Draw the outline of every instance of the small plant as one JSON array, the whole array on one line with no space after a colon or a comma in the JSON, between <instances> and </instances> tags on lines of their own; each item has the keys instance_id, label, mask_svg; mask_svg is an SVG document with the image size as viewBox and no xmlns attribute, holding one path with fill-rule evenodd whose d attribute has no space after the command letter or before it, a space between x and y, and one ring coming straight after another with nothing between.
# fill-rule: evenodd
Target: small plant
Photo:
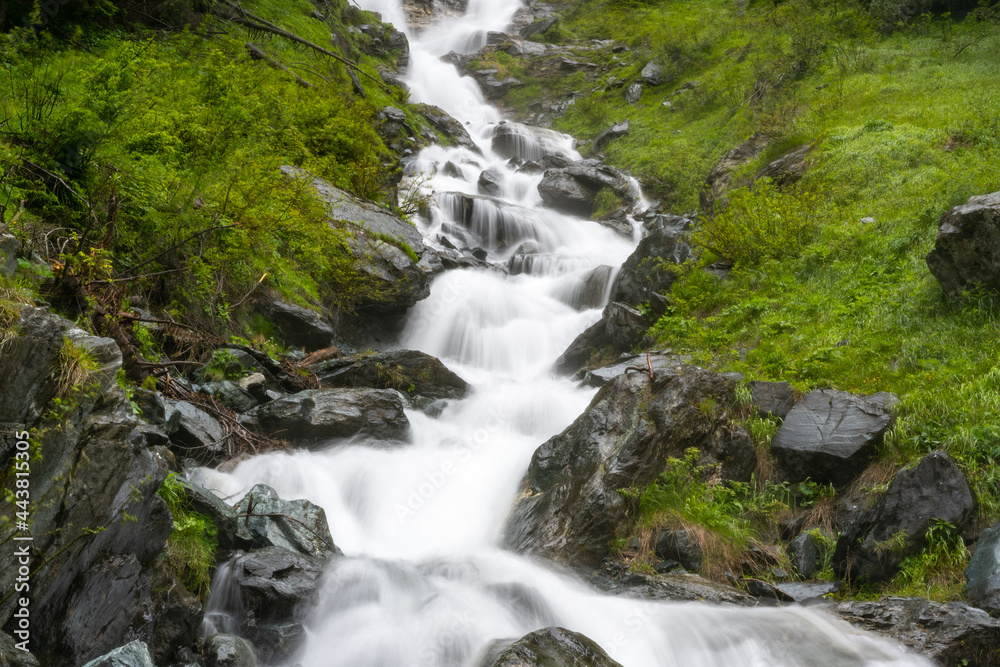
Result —
<instances>
[{"instance_id":1,"label":"small plant","mask_svg":"<svg viewBox=\"0 0 1000 667\"><path fill-rule=\"evenodd\" d=\"M233 352L229 349L225 348L220 348L213 351L211 359L202 370L202 378L208 381L219 381L226 380L235 381L248 374Z\"/></svg>"},{"instance_id":2,"label":"small plant","mask_svg":"<svg viewBox=\"0 0 1000 667\"><path fill-rule=\"evenodd\" d=\"M166 564L181 580L189 590L203 600L207 598L211 581L211 575L215 562L215 553L218 546L217 529L209 517L191 510L186 495L185 490L176 473L171 472L159 490L158 495L165 500L173 516L174 529L167 541L165 558Z\"/></svg>"}]
</instances>

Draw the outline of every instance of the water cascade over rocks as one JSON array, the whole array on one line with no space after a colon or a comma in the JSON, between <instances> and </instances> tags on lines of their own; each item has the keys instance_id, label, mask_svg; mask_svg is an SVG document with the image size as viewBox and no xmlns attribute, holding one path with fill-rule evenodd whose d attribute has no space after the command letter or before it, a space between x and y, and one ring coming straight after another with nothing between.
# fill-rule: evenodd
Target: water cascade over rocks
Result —
<instances>
[{"instance_id":1,"label":"water cascade over rocks","mask_svg":"<svg viewBox=\"0 0 1000 667\"><path fill-rule=\"evenodd\" d=\"M450 10L416 32L408 28L402 0L359 0L360 5L407 31L412 51L407 81L414 101L438 106L463 123L482 153L463 147L430 146L407 166L410 183L431 195L431 211L420 227L428 246L444 252L470 251L480 267L448 270L436 277L429 297L410 309L401 347L435 355L470 385L466 396L447 399L440 411L405 410L410 427L405 442L368 438L263 455L241 462L229 473L202 469L196 481L235 500L264 483L285 499L305 498L323 508L340 554L330 557L304 623L306 639L285 664L307 667L472 667L497 661L500 647L533 646L538 636L582 636L625 667L737 665L912 665L925 663L889 642L861 633L826 613L799 608L753 609L643 600L602 594L579 579L500 548L502 531L533 452L583 414L597 390L554 373L553 364L579 334L599 320L618 270L637 243L597 223L545 208L538 190L545 166L517 169L528 160L552 161L555 168L580 160L570 137L504 123L499 111L487 103L476 83L439 58L450 51L469 53L484 45L488 31L506 31L520 4L517 0L470 0L463 16ZM225 564L218 570L207 621L213 631L234 631L233 568ZM488 195L478 185L485 171Z\"/></svg>"}]
</instances>

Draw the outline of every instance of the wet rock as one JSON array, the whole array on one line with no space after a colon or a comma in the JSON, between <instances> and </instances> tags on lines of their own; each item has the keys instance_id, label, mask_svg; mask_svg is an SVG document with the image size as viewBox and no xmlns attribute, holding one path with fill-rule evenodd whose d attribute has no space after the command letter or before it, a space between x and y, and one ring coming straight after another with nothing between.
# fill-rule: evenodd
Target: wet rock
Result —
<instances>
[{"instance_id":1,"label":"wet rock","mask_svg":"<svg viewBox=\"0 0 1000 667\"><path fill-rule=\"evenodd\" d=\"M639 244L623 265L611 290L611 300L635 306L648 302L652 293L663 293L669 290L676 278L676 273L669 268L671 264L677 266L691 259L692 256L688 233L664 227L649 233Z\"/></svg>"},{"instance_id":2,"label":"wet rock","mask_svg":"<svg viewBox=\"0 0 1000 667\"><path fill-rule=\"evenodd\" d=\"M628 216L626 209L619 208L597 221L600 224L614 231L622 237L632 240L634 235L634 229L631 221Z\"/></svg>"},{"instance_id":3,"label":"wet rock","mask_svg":"<svg viewBox=\"0 0 1000 667\"><path fill-rule=\"evenodd\" d=\"M566 140L564 136L551 130L510 122L502 122L496 127L492 142L492 149L504 158L517 158L527 161L538 161L550 157L560 156L568 162L573 162L563 155Z\"/></svg>"},{"instance_id":4,"label":"wet rock","mask_svg":"<svg viewBox=\"0 0 1000 667\"><path fill-rule=\"evenodd\" d=\"M260 308L262 312L275 327L282 339L291 345L305 348L308 351L325 348L333 344L335 335L333 327L317 312L303 307L285 302L279 299L274 299L263 302Z\"/></svg>"},{"instance_id":5,"label":"wet rock","mask_svg":"<svg viewBox=\"0 0 1000 667\"><path fill-rule=\"evenodd\" d=\"M385 140L390 142L398 136L406 124L406 113L395 107L388 106L382 109L377 116L378 130L381 137Z\"/></svg>"},{"instance_id":6,"label":"wet rock","mask_svg":"<svg viewBox=\"0 0 1000 667\"><path fill-rule=\"evenodd\" d=\"M786 382L753 381L749 383L752 400L762 418L775 417L784 420L794 405L795 401L795 391L791 385Z\"/></svg>"},{"instance_id":7,"label":"wet rock","mask_svg":"<svg viewBox=\"0 0 1000 667\"><path fill-rule=\"evenodd\" d=\"M168 435L179 456L188 456L204 461L223 454L223 445L225 434L219 422L203 410L185 401L165 401L165 420L163 429Z\"/></svg>"},{"instance_id":8,"label":"wet rock","mask_svg":"<svg viewBox=\"0 0 1000 667\"><path fill-rule=\"evenodd\" d=\"M685 359L677 355L654 352L647 355L625 355L619 358L613 363L578 372L575 377L588 386L600 387L615 378L627 372L645 372L651 367L655 375L674 369L683 364ZM630 368L639 370L625 370Z\"/></svg>"},{"instance_id":9,"label":"wet rock","mask_svg":"<svg viewBox=\"0 0 1000 667\"><path fill-rule=\"evenodd\" d=\"M275 490L263 484L258 484L253 487L233 509L250 536L252 549L273 546L280 547L309 556L324 558L340 553L331 536L324 509L304 499L287 501L280 498Z\"/></svg>"},{"instance_id":10,"label":"wet rock","mask_svg":"<svg viewBox=\"0 0 1000 667\"><path fill-rule=\"evenodd\" d=\"M626 120L614 125L600 134L594 141L593 148L595 152L599 153L603 151L606 146L611 140L628 135L630 127L630 121Z\"/></svg>"},{"instance_id":11,"label":"wet rock","mask_svg":"<svg viewBox=\"0 0 1000 667\"><path fill-rule=\"evenodd\" d=\"M100 392L102 399L110 399L109 391L116 386L115 376L122 366L122 353L113 339L104 337L94 336L78 328L74 327L64 332L65 339L78 350L84 352L95 363L95 368L88 378L92 384L93 389Z\"/></svg>"},{"instance_id":12,"label":"wet rock","mask_svg":"<svg viewBox=\"0 0 1000 667\"><path fill-rule=\"evenodd\" d=\"M219 542L219 548L225 551L249 549L253 543L253 537L242 519L238 518L236 509L222 501L216 494L184 478L176 477L175 480L183 487L187 501L193 511L203 514L209 517L217 529L217 538Z\"/></svg>"},{"instance_id":13,"label":"wet rock","mask_svg":"<svg viewBox=\"0 0 1000 667\"><path fill-rule=\"evenodd\" d=\"M809 144L795 149L781 156L767 165L754 176L754 180L759 180L763 178L767 178L777 185L782 186L794 183L801 179L807 170L809 165L807 159L813 145Z\"/></svg>"},{"instance_id":14,"label":"wet rock","mask_svg":"<svg viewBox=\"0 0 1000 667\"><path fill-rule=\"evenodd\" d=\"M503 189L503 175L494 170L485 170L480 175L477 185L480 193L488 196L497 197L501 196Z\"/></svg>"},{"instance_id":15,"label":"wet rock","mask_svg":"<svg viewBox=\"0 0 1000 667\"><path fill-rule=\"evenodd\" d=\"M590 579L590 583L599 589L611 595L647 600L668 601L696 601L714 605L732 607L744 607L756 605L757 601L751 596L736 588L706 579L698 575L689 573L649 574L634 572L619 564L606 564L601 571Z\"/></svg>"},{"instance_id":16,"label":"wet rock","mask_svg":"<svg viewBox=\"0 0 1000 667\"><path fill-rule=\"evenodd\" d=\"M834 607L834 613L850 623L867 631L886 635L905 645L915 652L948 667L967 665L987 666L1000 663L1000 620L992 618L984 611L969 606L962 602L938 603L919 598L889 598L885 600L869 602L853 601L840 603Z\"/></svg>"},{"instance_id":17,"label":"wet rock","mask_svg":"<svg viewBox=\"0 0 1000 667\"><path fill-rule=\"evenodd\" d=\"M255 407L261 402L238 384L229 380L224 381L204 383L199 388L200 393L215 397L216 402L239 413L244 413Z\"/></svg>"},{"instance_id":18,"label":"wet rock","mask_svg":"<svg viewBox=\"0 0 1000 667\"><path fill-rule=\"evenodd\" d=\"M974 606L985 610L994 615L1000 615L1000 522L985 531L980 535L968 566L965 571L967 582L966 594L970 603Z\"/></svg>"},{"instance_id":19,"label":"wet rock","mask_svg":"<svg viewBox=\"0 0 1000 667\"><path fill-rule=\"evenodd\" d=\"M661 558L677 560L686 569L696 573L701 567L703 554L700 546L685 529L667 529L661 530L656 539L655 546L655 551Z\"/></svg>"},{"instance_id":20,"label":"wet rock","mask_svg":"<svg viewBox=\"0 0 1000 667\"><path fill-rule=\"evenodd\" d=\"M203 608L199 599L190 593L181 581L175 575L159 579L153 592L154 614L156 621L151 649L155 662L161 665L170 663L174 657L181 658L178 654L179 650L196 646L203 613Z\"/></svg>"},{"instance_id":21,"label":"wet rock","mask_svg":"<svg viewBox=\"0 0 1000 667\"><path fill-rule=\"evenodd\" d=\"M264 624L283 624L295 620L297 611L307 611L307 607L314 602L316 591L327 560L298 553L276 546L272 546L236 556L232 562L233 572L239 589L243 607L242 626L245 632Z\"/></svg>"},{"instance_id":22,"label":"wet rock","mask_svg":"<svg viewBox=\"0 0 1000 667\"><path fill-rule=\"evenodd\" d=\"M468 4L468 0L406 0L402 3L408 25L414 30L419 31L425 29L434 23L446 17L458 17L464 15Z\"/></svg>"},{"instance_id":23,"label":"wet rock","mask_svg":"<svg viewBox=\"0 0 1000 667\"><path fill-rule=\"evenodd\" d=\"M460 167L450 160L444 164L441 170L442 175L453 178L464 179L464 175Z\"/></svg>"},{"instance_id":24,"label":"wet rock","mask_svg":"<svg viewBox=\"0 0 1000 667\"><path fill-rule=\"evenodd\" d=\"M665 82L663 70L662 66L658 63L654 61L650 61L643 68L640 74L640 77L643 82L651 86L657 86L661 85Z\"/></svg>"},{"instance_id":25,"label":"wet rock","mask_svg":"<svg viewBox=\"0 0 1000 667\"><path fill-rule=\"evenodd\" d=\"M116 649L101 657L88 662L84 667L156 667L151 654L146 644L141 641L134 641L126 645Z\"/></svg>"},{"instance_id":26,"label":"wet rock","mask_svg":"<svg viewBox=\"0 0 1000 667\"><path fill-rule=\"evenodd\" d=\"M790 481L802 481L808 478L818 482L831 482L838 485L847 484L867 465L886 432L894 423L893 406L899 401L895 396L884 392L865 397L834 390L816 390L808 394L789 411L781 427L772 439L771 450Z\"/></svg>"},{"instance_id":27,"label":"wet rock","mask_svg":"<svg viewBox=\"0 0 1000 667\"><path fill-rule=\"evenodd\" d=\"M801 604L807 604L826 600L828 596L838 592L842 587L842 582L838 581L833 582L823 581L816 582L781 582L774 584L774 588L782 595L791 601Z\"/></svg>"},{"instance_id":28,"label":"wet rock","mask_svg":"<svg viewBox=\"0 0 1000 667\"><path fill-rule=\"evenodd\" d=\"M927 266L949 298L957 299L967 290L978 288L994 292L1000 292L1000 192L970 198L966 204L955 207L944 213L939 220L935 245L926 258Z\"/></svg>"},{"instance_id":29,"label":"wet rock","mask_svg":"<svg viewBox=\"0 0 1000 667\"><path fill-rule=\"evenodd\" d=\"M643 92L643 88L642 84L638 82L635 82L628 85L625 89L624 96L627 103L631 105L637 104L640 100Z\"/></svg>"},{"instance_id":30,"label":"wet rock","mask_svg":"<svg viewBox=\"0 0 1000 667\"><path fill-rule=\"evenodd\" d=\"M12 637L0 631L0 667L39 667L39 661L29 652L23 651L15 646L18 642Z\"/></svg>"},{"instance_id":31,"label":"wet rock","mask_svg":"<svg viewBox=\"0 0 1000 667\"><path fill-rule=\"evenodd\" d=\"M663 463L669 456L681 456L688 447L698 447L706 465L718 464L722 479L748 479L756 464L756 450L748 435L721 427L724 412L716 415L697 407L706 405L731 406L735 392L735 382L720 375L689 366L658 374L654 380L640 373L619 376L600 389L588 408L571 426L536 449L504 529L504 546L517 552L547 558L561 564L584 568L597 566L608 551L608 544L624 527L631 505L618 489L647 486L662 472Z\"/></svg>"},{"instance_id":32,"label":"wet rock","mask_svg":"<svg viewBox=\"0 0 1000 667\"><path fill-rule=\"evenodd\" d=\"M399 395L393 390L334 388L301 391L297 394L285 396L254 409L249 414L255 418L263 430L270 435L292 440L302 439L312 441L359 436L367 436L382 439L402 439L410 428Z\"/></svg>"},{"instance_id":33,"label":"wet rock","mask_svg":"<svg viewBox=\"0 0 1000 667\"><path fill-rule=\"evenodd\" d=\"M481 154L481 151L472 139L465 127L457 120L438 107L425 104L419 104L414 106L428 122L452 144L466 148L477 154Z\"/></svg>"},{"instance_id":34,"label":"wet rock","mask_svg":"<svg viewBox=\"0 0 1000 667\"><path fill-rule=\"evenodd\" d=\"M575 373L597 355L614 355L631 351L642 340L651 324L639 311L625 304L616 302L610 304L605 308L599 321L580 334L557 360L554 368L561 373Z\"/></svg>"},{"instance_id":35,"label":"wet rock","mask_svg":"<svg viewBox=\"0 0 1000 667\"><path fill-rule=\"evenodd\" d=\"M914 467L900 471L872 509L859 515L842 533L834 553L834 567L838 574L856 579L866 577L872 580L884 580L894 576L904 558L918 552L924 545L927 532L943 520L961 530L971 517L977 505L973 492L965 476L944 452L937 451L927 455Z\"/></svg>"},{"instance_id":36,"label":"wet rock","mask_svg":"<svg viewBox=\"0 0 1000 667\"><path fill-rule=\"evenodd\" d=\"M478 70L472 73L480 84L484 95L489 100L494 101L499 100L505 96L511 89L524 85L520 80L514 77L510 77L503 79L497 79L495 75L498 74L498 70Z\"/></svg>"},{"instance_id":37,"label":"wet rock","mask_svg":"<svg viewBox=\"0 0 1000 667\"><path fill-rule=\"evenodd\" d=\"M496 641L488 648L484 657L479 663L480 667L547 667L555 665L570 667L574 666L601 667L622 667L619 663L613 660L594 642L582 634L557 627L549 627L531 633L515 641Z\"/></svg>"},{"instance_id":38,"label":"wet rock","mask_svg":"<svg viewBox=\"0 0 1000 667\"><path fill-rule=\"evenodd\" d=\"M218 633L208 637L205 641L203 651L207 667L258 667L258 659L253 646L243 638L232 635Z\"/></svg>"},{"instance_id":39,"label":"wet rock","mask_svg":"<svg viewBox=\"0 0 1000 667\"><path fill-rule=\"evenodd\" d=\"M589 217L593 210L596 192L582 184L563 170L551 169L546 171L538 186L538 190L544 203L551 208L572 215L584 217Z\"/></svg>"},{"instance_id":40,"label":"wet rock","mask_svg":"<svg viewBox=\"0 0 1000 667\"><path fill-rule=\"evenodd\" d=\"M628 202L633 202L635 198L628 176L623 172L596 159L587 159L572 163L565 168L566 173L586 187L596 191L607 189L611 190L615 195Z\"/></svg>"},{"instance_id":41,"label":"wet rock","mask_svg":"<svg viewBox=\"0 0 1000 667\"><path fill-rule=\"evenodd\" d=\"M41 414L48 402L55 393L56 383L52 375L57 368L58 356L63 344L63 333L73 327L73 323L51 313L46 309L27 306L22 309L16 328L17 336L7 342L0 358L0 402L0 423L17 424L33 423ZM4 438L4 449L15 444ZM5 455L6 451L0 450L0 455ZM0 460L6 461L5 457L0 456Z\"/></svg>"},{"instance_id":42,"label":"wet rock","mask_svg":"<svg viewBox=\"0 0 1000 667\"><path fill-rule=\"evenodd\" d=\"M460 399L470 391L468 383L451 371L437 358L422 352L410 350L394 350L330 360L313 365L310 369L326 387L368 387L399 390L410 396L419 396L431 399Z\"/></svg>"},{"instance_id":43,"label":"wet rock","mask_svg":"<svg viewBox=\"0 0 1000 667\"><path fill-rule=\"evenodd\" d=\"M807 532L803 532L788 544L787 552L792 568L801 576L808 579L816 572L820 564L820 552L815 537Z\"/></svg>"},{"instance_id":44,"label":"wet rock","mask_svg":"<svg viewBox=\"0 0 1000 667\"><path fill-rule=\"evenodd\" d=\"M263 373L255 372L241 379L239 383L239 387L246 392L258 402L265 402L269 400L266 395L267 387L267 382Z\"/></svg>"},{"instance_id":45,"label":"wet rock","mask_svg":"<svg viewBox=\"0 0 1000 667\"><path fill-rule=\"evenodd\" d=\"M585 310L599 307L605 302L605 298L614 269L609 266L604 265L595 267L579 278L559 288L553 295L557 299L578 310Z\"/></svg>"}]
</instances>

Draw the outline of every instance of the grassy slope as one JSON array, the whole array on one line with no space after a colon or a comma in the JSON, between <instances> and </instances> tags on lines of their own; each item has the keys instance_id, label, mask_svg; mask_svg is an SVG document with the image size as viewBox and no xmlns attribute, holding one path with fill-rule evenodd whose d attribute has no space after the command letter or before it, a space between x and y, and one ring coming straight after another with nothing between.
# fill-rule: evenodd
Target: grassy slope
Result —
<instances>
[{"instance_id":1,"label":"grassy slope","mask_svg":"<svg viewBox=\"0 0 1000 667\"><path fill-rule=\"evenodd\" d=\"M938 447L947 450L969 475L981 498L981 525L1000 518L1000 340L995 297L973 296L963 304L948 303L923 261L934 242L939 214L973 195L1000 190L1000 32L993 26L963 24L944 18L925 19L886 35L865 12L846 3L798 2L754 4L740 16L731 3L715 0L632 3L584 0L562 3L564 37L617 39L635 50L595 86L591 83L555 126L583 138L593 137L613 122L629 117L633 131L605 149L609 162L632 169L677 213L696 210L699 190L709 170L725 152L759 130L776 137L764 154L741 172L748 176L791 148L813 142L810 170L797 188L783 193L761 190L743 196L759 213L735 218L737 224L753 226L782 205L804 203L810 215L803 238L786 238L780 252L738 262L728 279L719 281L701 268L718 257L706 250L700 263L685 267L671 294L672 310L655 325L662 345L693 354L698 361L747 374L748 379L787 380L801 390L828 387L863 393L892 390L903 398L896 431L883 448L881 464L899 467ZM961 558L940 557L940 540L893 584L893 591L951 597L961 591ZM665 62L669 80L663 86L647 87L638 105L626 105L621 87L606 88L609 76L632 81L651 57ZM725 248L732 260L753 255L737 242ZM747 100L761 82L769 85L763 100ZM693 89L680 90L687 81L699 82Z\"/></svg>"}]
</instances>

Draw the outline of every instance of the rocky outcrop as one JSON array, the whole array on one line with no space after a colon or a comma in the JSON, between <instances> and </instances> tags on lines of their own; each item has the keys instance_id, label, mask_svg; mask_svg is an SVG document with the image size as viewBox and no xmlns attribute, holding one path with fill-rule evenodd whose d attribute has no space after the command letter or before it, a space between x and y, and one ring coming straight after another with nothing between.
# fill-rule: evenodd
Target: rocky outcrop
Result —
<instances>
[{"instance_id":1,"label":"rocky outcrop","mask_svg":"<svg viewBox=\"0 0 1000 667\"><path fill-rule=\"evenodd\" d=\"M116 649L101 657L88 662L84 667L156 667L149 649L143 641L134 641L126 645Z\"/></svg>"},{"instance_id":2,"label":"rocky outcrop","mask_svg":"<svg viewBox=\"0 0 1000 667\"><path fill-rule=\"evenodd\" d=\"M867 465L885 434L894 423L893 408L898 401L895 396L884 392L865 397L834 390L816 390L808 394L789 411L781 427L772 439L771 450L789 480L797 482L809 478L818 482L831 482L838 485L847 484Z\"/></svg>"},{"instance_id":3,"label":"rocky outcrop","mask_svg":"<svg viewBox=\"0 0 1000 667\"><path fill-rule=\"evenodd\" d=\"M727 152L711 170L699 194L700 203L702 211L708 214L713 213L718 202L722 201L727 191L733 186L734 172L746 165L761 154L770 142L770 136L757 132L740 145Z\"/></svg>"},{"instance_id":4,"label":"rocky outcrop","mask_svg":"<svg viewBox=\"0 0 1000 667\"><path fill-rule=\"evenodd\" d=\"M270 403L260 406L249 413L267 434L289 440L303 440L321 446L331 439L361 436L392 440L404 438L409 428L401 397L393 390L336 388L309 390L284 396Z\"/></svg>"},{"instance_id":5,"label":"rocky outcrop","mask_svg":"<svg viewBox=\"0 0 1000 667\"><path fill-rule=\"evenodd\" d=\"M260 306L261 312L274 326L279 336L288 344L311 351L328 347L334 343L335 333L333 328L325 318L317 312L300 306L288 303L278 298L264 300Z\"/></svg>"},{"instance_id":6,"label":"rocky outcrop","mask_svg":"<svg viewBox=\"0 0 1000 667\"><path fill-rule=\"evenodd\" d=\"M690 366L658 374L653 381L644 372L618 376L599 391L586 411L571 426L536 449L504 529L504 546L519 553L546 558L573 567L595 567L607 553L609 543L624 527L630 504L618 491L630 487L642 488L653 481L662 471L666 458L682 456L686 448L698 448L706 465L716 464L722 479L748 480L756 465L756 449L745 432L721 427L723 415L734 399L735 382L723 376ZM698 406L716 405L717 415Z\"/></svg>"},{"instance_id":7,"label":"rocky outcrop","mask_svg":"<svg viewBox=\"0 0 1000 667\"><path fill-rule=\"evenodd\" d=\"M12 277L18 268L18 255L21 251L21 244L12 234L8 233L6 226L0 225L0 276L8 278Z\"/></svg>"},{"instance_id":8,"label":"rocky outcrop","mask_svg":"<svg viewBox=\"0 0 1000 667\"><path fill-rule=\"evenodd\" d=\"M967 290L982 289L1000 293L1000 192L970 198L966 204L955 207L944 213L939 220L935 246L927 256L926 262L930 271L938 281L947 297L958 298Z\"/></svg>"},{"instance_id":9,"label":"rocky outcrop","mask_svg":"<svg viewBox=\"0 0 1000 667\"><path fill-rule=\"evenodd\" d=\"M427 399L460 399L470 391L468 383L451 371L438 359L425 353L411 350L395 350L330 360L313 365L310 369L326 387L367 387L399 390L412 398L421 397Z\"/></svg>"},{"instance_id":10,"label":"rocky outcrop","mask_svg":"<svg viewBox=\"0 0 1000 667\"><path fill-rule=\"evenodd\" d=\"M615 378L627 372L637 372L629 369L651 369L656 374L676 368L683 364L685 359L679 356L660 352L652 352L644 355L622 355L613 363L578 372L575 377L586 385L594 387L601 387Z\"/></svg>"},{"instance_id":11,"label":"rocky outcrop","mask_svg":"<svg viewBox=\"0 0 1000 667\"><path fill-rule=\"evenodd\" d=\"M974 606L985 610L994 615L1000 615L1000 522L981 533L965 573L967 582L966 593L969 602Z\"/></svg>"},{"instance_id":12,"label":"rocky outcrop","mask_svg":"<svg viewBox=\"0 0 1000 667\"><path fill-rule=\"evenodd\" d=\"M834 554L834 568L840 576L884 580L894 575L905 557L916 553L923 547L928 531L944 521L961 530L972 515L978 503L965 476L944 452L933 452L922 459L915 467L903 470L896 475L885 494L880 498L872 509L861 514L842 532Z\"/></svg>"},{"instance_id":13,"label":"rocky outcrop","mask_svg":"<svg viewBox=\"0 0 1000 667\"><path fill-rule=\"evenodd\" d=\"M237 511L210 491L181 477L175 479L184 489L186 500L193 511L208 516L217 530L217 537L220 549L227 551L247 549L251 548L254 539L247 527L246 522L237 516Z\"/></svg>"},{"instance_id":14,"label":"rocky outcrop","mask_svg":"<svg viewBox=\"0 0 1000 667\"><path fill-rule=\"evenodd\" d=\"M728 585L709 580L699 575L690 573L650 574L631 571L623 565L608 563L595 575L590 579L590 583L598 589L611 595L647 600L686 602L700 602L719 606L734 607L754 606L758 603L753 597L738 589Z\"/></svg>"},{"instance_id":15,"label":"rocky outcrop","mask_svg":"<svg viewBox=\"0 0 1000 667\"><path fill-rule=\"evenodd\" d=\"M39 667L38 661L32 654L17 647L17 643L14 638L0 630L0 667Z\"/></svg>"},{"instance_id":16,"label":"rocky outcrop","mask_svg":"<svg viewBox=\"0 0 1000 667\"><path fill-rule=\"evenodd\" d=\"M774 417L784 420L794 405L796 397L794 388L786 382L750 381L749 386L753 403L762 418Z\"/></svg>"},{"instance_id":17,"label":"rocky outcrop","mask_svg":"<svg viewBox=\"0 0 1000 667\"><path fill-rule=\"evenodd\" d=\"M567 667L622 667L619 663L611 659L601 647L584 635L557 627L549 627L529 634L515 641L497 641L487 649L486 654L479 663L480 667L548 667L557 665Z\"/></svg>"},{"instance_id":18,"label":"rocky outcrop","mask_svg":"<svg viewBox=\"0 0 1000 667\"><path fill-rule=\"evenodd\" d=\"M571 163L564 167L547 169L537 188L544 203L551 208L573 215L588 217L592 214L595 198L600 191L607 189L623 200L630 203L634 201L635 195L626 174L595 159L589 159Z\"/></svg>"},{"instance_id":19,"label":"rocky outcrop","mask_svg":"<svg viewBox=\"0 0 1000 667\"><path fill-rule=\"evenodd\" d=\"M611 290L611 300L625 303L635 306L648 302L652 293L663 293L669 290L676 278L674 268L693 258L687 232L693 224L689 218L677 217L673 225L662 224L648 233L623 265Z\"/></svg>"},{"instance_id":20,"label":"rocky outcrop","mask_svg":"<svg viewBox=\"0 0 1000 667\"><path fill-rule=\"evenodd\" d=\"M250 547L257 549L272 546L279 547L309 556L327 558L340 553L331 536L324 509L304 499L287 501L280 498L275 490L261 483L254 486L234 508L235 513L250 536Z\"/></svg>"},{"instance_id":21,"label":"rocky outcrop","mask_svg":"<svg viewBox=\"0 0 1000 667\"><path fill-rule=\"evenodd\" d=\"M642 340L651 324L639 311L623 303L610 303L604 310L600 320L580 334L557 360L554 367L557 371L565 373L574 373L587 364L595 357L616 356L621 353L631 351Z\"/></svg>"},{"instance_id":22,"label":"rocky outcrop","mask_svg":"<svg viewBox=\"0 0 1000 667\"><path fill-rule=\"evenodd\" d=\"M509 122L502 122L496 126L492 142L492 149L503 158L517 158L527 161L538 161L547 157L563 155L566 148L566 137L552 130Z\"/></svg>"},{"instance_id":23,"label":"rocky outcrop","mask_svg":"<svg viewBox=\"0 0 1000 667\"><path fill-rule=\"evenodd\" d=\"M478 191L485 196L498 197L503 193L503 176L498 170L489 169L481 172L477 183Z\"/></svg>"},{"instance_id":24,"label":"rocky outcrop","mask_svg":"<svg viewBox=\"0 0 1000 667\"><path fill-rule=\"evenodd\" d=\"M466 148L480 155L481 151L472 139L468 132L460 122L438 107L426 104L413 105L425 119L450 143Z\"/></svg>"},{"instance_id":25,"label":"rocky outcrop","mask_svg":"<svg viewBox=\"0 0 1000 667\"><path fill-rule=\"evenodd\" d=\"M626 120L620 123L617 123L603 132L594 140L593 147L594 152L598 153L602 152L609 142L619 137L627 136L630 130L630 122Z\"/></svg>"},{"instance_id":26,"label":"rocky outcrop","mask_svg":"<svg viewBox=\"0 0 1000 667\"><path fill-rule=\"evenodd\" d=\"M411 28L417 31L423 30L435 22L443 18L460 16L464 14L468 4L468 0L404 0L403 7L406 17L407 23Z\"/></svg>"},{"instance_id":27,"label":"rocky outcrop","mask_svg":"<svg viewBox=\"0 0 1000 667\"><path fill-rule=\"evenodd\" d=\"M754 180L769 179L776 185L783 186L795 183L804 176L809 166L808 157L813 147L810 143L792 150L769 163L754 176Z\"/></svg>"},{"instance_id":28,"label":"rocky outcrop","mask_svg":"<svg viewBox=\"0 0 1000 667\"><path fill-rule=\"evenodd\" d=\"M1000 663L1000 620L992 618L984 611L970 607L963 602L937 603L919 598L889 598L877 601L854 601L838 603L833 610L840 617L861 629L886 635L908 647L916 653L924 656L946 667L973 665L986 666Z\"/></svg>"},{"instance_id":29,"label":"rocky outcrop","mask_svg":"<svg viewBox=\"0 0 1000 667\"><path fill-rule=\"evenodd\" d=\"M205 411L186 401L165 401L163 431L170 437L171 445L179 456L193 458L203 463L209 463L224 454L224 440L225 434L220 423Z\"/></svg>"}]
</instances>

